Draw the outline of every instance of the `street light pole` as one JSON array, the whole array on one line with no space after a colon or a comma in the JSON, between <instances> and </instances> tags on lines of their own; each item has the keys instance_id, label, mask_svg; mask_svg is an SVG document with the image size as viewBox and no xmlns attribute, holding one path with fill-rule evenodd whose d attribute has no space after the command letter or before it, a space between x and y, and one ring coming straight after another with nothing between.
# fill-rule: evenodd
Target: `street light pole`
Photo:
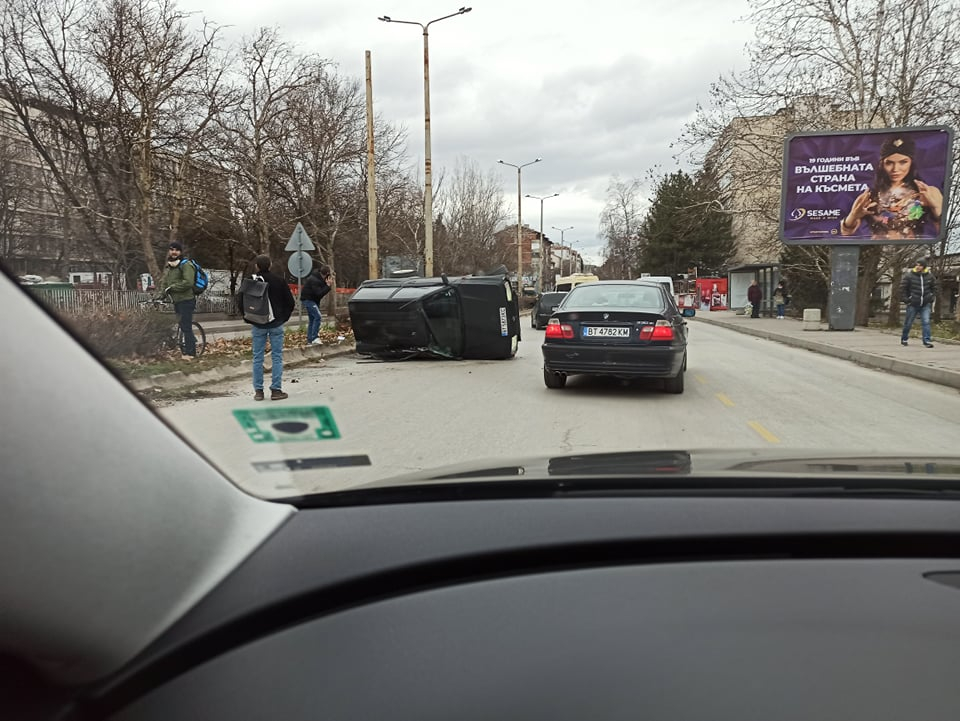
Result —
<instances>
[{"instance_id":1,"label":"street light pole","mask_svg":"<svg viewBox=\"0 0 960 721\"><path fill-rule=\"evenodd\" d=\"M552 226L553 229L561 232L561 254L560 273L563 277L564 263L564 257L566 254L566 247L564 241L564 235L565 231L573 229L573 226L562 228Z\"/></svg>"},{"instance_id":2,"label":"street light pole","mask_svg":"<svg viewBox=\"0 0 960 721\"><path fill-rule=\"evenodd\" d=\"M388 16L379 17L379 21L421 26L423 36L424 82L425 154L424 163L425 173L424 206L425 242L424 252L426 277L433 277L433 209L431 130L430 107L428 27L432 24L453 17L465 14L471 11L472 7L462 7L456 12L430 21L424 24L416 21L395 20Z\"/></svg>"},{"instance_id":3,"label":"street light pole","mask_svg":"<svg viewBox=\"0 0 960 721\"><path fill-rule=\"evenodd\" d=\"M540 224L539 239L540 261L538 265L537 280L537 286L536 288L538 296L542 291L543 263L544 256L543 209L543 204L544 200L558 196L559 192L551 195L541 197L528 194L524 197L527 197L540 200Z\"/></svg>"},{"instance_id":4,"label":"street light pole","mask_svg":"<svg viewBox=\"0 0 960 721\"><path fill-rule=\"evenodd\" d=\"M522 293L522 206L521 172L522 168L542 161L542 158L536 158L535 160L519 165L506 162L502 159L497 162L517 169L518 218L517 227L517 254L518 258L517 279L517 286L518 304Z\"/></svg>"}]
</instances>

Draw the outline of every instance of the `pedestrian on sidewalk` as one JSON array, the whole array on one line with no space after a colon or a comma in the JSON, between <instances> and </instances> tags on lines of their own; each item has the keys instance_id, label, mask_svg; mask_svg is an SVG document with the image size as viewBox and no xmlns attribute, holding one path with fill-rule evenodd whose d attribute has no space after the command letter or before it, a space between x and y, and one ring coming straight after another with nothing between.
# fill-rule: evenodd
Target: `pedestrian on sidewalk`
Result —
<instances>
[{"instance_id":1,"label":"pedestrian on sidewalk","mask_svg":"<svg viewBox=\"0 0 960 721\"><path fill-rule=\"evenodd\" d=\"M916 317L920 316L921 321L923 345L927 348L933 348L931 333L931 313L933 301L936 297L936 280L928 267L928 262L926 258L919 259L913 269L905 274L901 282L900 291L901 302L906 304L906 316L901 338L901 345L907 346L909 334Z\"/></svg>"},{"instance_id":2,"label":"pedestrian on sidewalk","mask_svg":"<svg viewBox=\"0 0 960 721\"><path fill-rule=\"evenodd\" d=\"M774 303L776 307L777 319L783 319L785 316L785 307L788 301L789 296L785 287L784 281L780 280L774 292Z\"/></svg>"},{"instance_id":3,"label":"pedestrian on sidewalk","mask_svg":"<svg viewBox=\"0 0 960 721\"><path fill-rule=\"evenodd\" d=\"M760 318L760 305L763 298L763 292L755 278L748 289L748 300L752 306L751 318Z\"/></svg>"},{"instance_id":4,"label":"pedestrian on sidewalk","mask_svg":"<svg viewBox=\"0 0 960 721\"><path fill-rule=\"evenodd\" d=\"M271 400L283 400L289 396L282 389L284 324L291 316L296 303L289 286L283 278L270 272L271 260L267 255L259 255L255 260L254 279L265 281L268 285L267 291L274 319L266 323L254 323L244 320L252 325L253 374L254 400L259 401L264 400L264 361L266 345L269 340L272 364L271 371Z\"/></svg>"},{"instance_id":5,"label":"pedestrian on sidewalk","mask_svg":"<svg viewBox=\"0 0 960 721\"><path fill-rule=\"evenodd\" d=\"M196 354L196 340L193 330L193 320L196 304L196 296L194 292L195 274L194 267L183 254L183 247L180 242L174 241L169 244L166 268L160 285L164 296L169 296L179 321L179 325L183 338L183 346L181 350L181 358L188 361L193 360Z\"/></svg>"},{"instance_id":6,"label":"pedestrian on sidewalk","mask_svg":"<svg viewBox=\"0 0 960 721\"><path fill-rule=\"evenodd\" d=\"M306 279L303 285L301 293L301 301L308 314L307 339L307 345L321 345L322 343L318 337L322 319L319 305L321 301L331 290L330 283L332 273L329 265L320 265Z\"/></svg>"}]
</instances>

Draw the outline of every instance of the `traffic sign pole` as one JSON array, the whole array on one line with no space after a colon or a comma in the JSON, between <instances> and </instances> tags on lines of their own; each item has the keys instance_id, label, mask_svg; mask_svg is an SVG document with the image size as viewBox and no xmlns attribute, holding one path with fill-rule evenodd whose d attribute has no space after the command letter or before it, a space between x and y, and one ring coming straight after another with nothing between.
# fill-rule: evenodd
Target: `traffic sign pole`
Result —
<instances>
[{"instance_id":1,"label":"traffic sign pole","mask_svg":"<svg viewBox=\"0 0 960 721\"><path fill-rule=\"evenodd\" d=\"M312 271L313 260L308 253L316 248L303 226L298 222L284 250L292 253L288 263L288 268L291 274L296 276L298 281L298 325L302 327L303 304L302 297L302 279Z\"/></svg>"}]
</instances>

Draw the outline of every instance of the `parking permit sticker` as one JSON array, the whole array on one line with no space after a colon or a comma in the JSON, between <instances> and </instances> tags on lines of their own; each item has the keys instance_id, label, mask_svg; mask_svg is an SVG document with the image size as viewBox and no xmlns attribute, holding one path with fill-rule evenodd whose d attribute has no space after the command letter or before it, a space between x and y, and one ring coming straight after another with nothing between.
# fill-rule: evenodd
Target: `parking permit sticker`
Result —
<instances>
[{"instance_id":1,"label":"parking permit sticker","mask_svg":"<svg viewBox=\"0 0 960 721\"><path fill-rule=\"evenodd\" d=\"M249 437L254 443L278 443L340 439L340 434L329 408L322 406L313 407L289 407L240 410L234 410L233 414Z\"/></svg>"}]
</instances>

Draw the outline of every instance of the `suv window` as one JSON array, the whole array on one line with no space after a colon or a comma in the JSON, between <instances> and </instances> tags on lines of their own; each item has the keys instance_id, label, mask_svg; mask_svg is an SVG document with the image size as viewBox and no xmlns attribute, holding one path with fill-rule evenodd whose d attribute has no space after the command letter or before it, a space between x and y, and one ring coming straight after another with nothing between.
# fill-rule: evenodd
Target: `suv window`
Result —
<instances>
[{"instance_id":1,"label":"suv window","mask_svg":"<svg viewBox=\"0 0 960 721\"><path fill-rule=\"evenodd\" d=\"M558 304L568 294L564 292L550 292L542 294L540 301L540 306L545 307Z\"/></svg>"}]
</instances>

